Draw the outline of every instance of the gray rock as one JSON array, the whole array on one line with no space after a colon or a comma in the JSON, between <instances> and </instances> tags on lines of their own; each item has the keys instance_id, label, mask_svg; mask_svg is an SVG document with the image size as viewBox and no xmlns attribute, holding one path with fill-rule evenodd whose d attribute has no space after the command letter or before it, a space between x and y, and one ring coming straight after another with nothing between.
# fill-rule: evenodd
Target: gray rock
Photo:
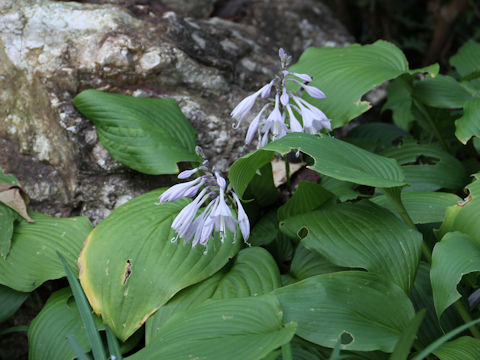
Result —
<instances>
[{"instance_id":1,"label":"gray rock","mask_svg":"<svg viewBox=\"0 0 480 360\"><path fill-rule=\"evenodd\" d=\"M32 209L59 216L86 215L96 224L122 203L149 190L170 184L175 180L174 176L147 176L126 168L111 157L98 140L93 124L76 111L71 100L82 90L93 88L137 96L170 97L175 99L198 133L198 141L213 164L225 172L233 161L250 149L243 146L247 122L234 131L229 114L235 105L250 92L262 86L278 70L277 51L282 46L298 57L306 47L328 45L343 46L352 40L320 2L311 0L296 3L287 0L246 2L238 2L234 16L235 22L217 17L207 18L215 11L213 0L193 1L161 1L99 0L86 3L42 0L2 0L0 8L0 167L17 176L32 199Z\"/></svg>"}]
</instances>

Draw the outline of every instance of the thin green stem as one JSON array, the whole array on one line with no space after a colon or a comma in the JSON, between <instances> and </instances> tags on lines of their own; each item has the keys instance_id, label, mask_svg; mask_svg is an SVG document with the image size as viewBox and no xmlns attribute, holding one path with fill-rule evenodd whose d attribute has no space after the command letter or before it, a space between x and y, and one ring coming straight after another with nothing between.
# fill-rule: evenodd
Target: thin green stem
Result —
<instances>
[{"instance_id":1,"label":"thin green stem","mask_svg":"<svg viewBox=\"0 0 480 360\"><path fill-rule=\"evenodd\" d=\"M457 311L464 321L466 323L471 322L472 320L471 316L465 308L463 304L462 304L460 300L456 301L454 305ZM470 331L475 338L480 339L480 332L475 325L471 325L469 328Z\"/></svg>"},{"instance_id":2,"label":"thin green stem","mask_svg":"<svg viewBox=\"0 0 480 360\"><path fill-rule=\"evenodd\" d=\"M290 342L289 342L281 347L282 353L282 360L292 360L292 355Z\"/></svg>"}]
</instances>

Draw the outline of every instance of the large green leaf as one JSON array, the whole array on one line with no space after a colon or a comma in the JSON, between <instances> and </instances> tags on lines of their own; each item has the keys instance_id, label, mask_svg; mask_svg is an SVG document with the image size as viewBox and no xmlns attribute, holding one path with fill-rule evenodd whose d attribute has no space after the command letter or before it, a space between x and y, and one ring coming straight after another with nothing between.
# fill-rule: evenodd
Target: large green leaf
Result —
<instances>
[{"instance_id":1,"label":"large green leaf","mask_svg":"<svg viewBox=\"0 0 480 360\"><path fill-rule=\"evenodd\" d=\"M382 155L396 159L401 166L405 176L405 181L411 185L404 190L420 192L433 191L443 188L456 190L464 186L467 180L467 174L461 162L451 155L437 147L433 145L425 144L417 144L412 142L408 142L400 146L388 149L381 152Z\"/></svg>"},{"instance_id":2,"label":"large green leaf","mask_svg":"<svg viewBox=\"0 0 480 360\"><path fill-rule=\"evenodd\" d=\"M303 53L298 62L289 69L299 73L307 73L313 77L312 85L318 87L326 94L326 99L316 100L309 98L307 99L324 111L328 118L332 119L332 124L334 128L344 125L350 120L368 110L371 106L367 101L361 101L362 96L373 87L398 76L408 71L408 63L402 51L392 44L384 41L378 41L373 44L364 46L356 44L340 48L325 47L321 48L309 48Z\"/></svg>"},{"instance_id":3,"label":"large green leaf","mask_svg":"<svg viewBox=\"0 0 480 360\"><path fill-rule=\"evenodd\" d=\"M198 306L208 298L212 298L216 299L255 296L267 293L280 286L280 275L279 270L273 258L265 249L258 247L251 247L240 251L229 269L225 268L208 279L204 281L191 286L181 291L176 295L166 304L159 309L152 317L147 320L146 327L146 340L148 344L156 335L171 316L180 311L192 309Z\"/></svg>"},{"instance_id":4,"label":"large green leaf","mask_svg":"<svg viewBox=\"0 0 480 360\"><path fill-rule=\"evenodd\" d=\"M405 185L402 171L395 160L386 158L369 152L353 145L326 135L315 136L303 133L291 133L237 160L231 167L229 176L232 187L239 196L243 196L245 189L255 174L256 170L271 160L275 153L285 154L294 149L298 149L314 158L314 164L308 167L318 172L336 179L348 181L364 185L386 188Z\"/></svg>"},{"instance_id":5,"label":"large green leaf","mask_svg":"<svg viewBox=\"0 0 480 360\"><path fill-rule=\"evenodd\" d=\"M28 331L29 349L29 358L37 360L45 359L46 360L70 360L75 358L75 354L70 345L66 337L69 335L74 337L80 345L85 353L90 352L90 344L76 304L69 288L64 288L52 294L45 305L37 316L33 319ZM100 320L96 317L96 325L101 329L105 329Z\"/></svg>"},{"instance_id":6,"label":"large green leaf","mask_svg":"<svg viewBox=\"0 0 480 360\"><path fill-rule=\"evenodd\" d=\"M15 227L11 250L6 260L0 258L0 283L8 286L18 291L28 292L33 290L48 280L60 278L66 275L56 255L56 251L61 252L65 257L68 264L73 268L77 268L76 261L80 252L83 242L92 228L89 220L85 217L63 218L55 218L37 213L31 214L36 223L29 223L23 220Z\"/></svg>"},{"instance_id":7,"label":"large green leaf","mask_svg":"<svg viewBox=\"0 0 480 360\"><path fill-rule=\"evenodd\" d=\"M7 319L17 311L26 299L30 293L16 291L6 286L0 285L0 304L2 304L0 307L0 323Z\"/></svg>"},{"instance_id":8,"label":"large green leaf","mask_svg":"<svg viewBox=\"0 0 480 360\"><path fill-rule=\"evenodd\" d=\"M461 47L455 55L450 58L450 64L455 67L459 74L462 76L463 80L468 81L470 80L472 85L474 85L478 90L480 87L480 80L477 78L480 77L480 65L478 61L480 57L480 43L470 40L461 46Z\"/></svg>"},{"instance_id":9,"label":"large green leaf","mask_svg":"<svg viewBox=\"0 0 480 360\"><path fill-rule=\"evenodd\" d=\"M445 216L446 208L455 204L461 200L457 195L451 193L435 192L402 192L401 195L402 202L412 220L415 224L419 224L441 222ZM393 205L385 195L381 195L369 199L373 202L391 211L392 213L397 214Z\"/></svg>"},{"instance_id":10,"label":"large green leaf","mask_svg":"<svg viewBox=\"0 0 480 360\"><path fill-rule=\"evenodd\" d=\"M445 309L461 297L460 293L457 292L456 288L462 277L464 275L474 271L480 271L480 242L472 240L469 236L460 232L452 232L446 234L439 243L435 245L432 257L431 280L433 292L433 296L437 315L439 318Z\"/></svg>"},{"instance_id":11,"label":"large green leaf","mask_svg":"<svg viewBox=\"0 0 480 360\"><path fill-rule=\"evenodd\" d=\"M282 320L282 312L277 300L273 295L264 295L263 296L217 300L210 300L196 308L177 313L169 319L159 331L151 343L128 359L165 359L174 360L178 359L245 360L261 359L276 348L290 341L295 332L295 324L291 323L283 325Z\"/></svg>"},{"instance_id":12,"label":"large green leaf","mask_svg":"<svg viewBox=\"0 0 480 360\"><path fill-rule=\"evenodd\" d=\"M194 248L189 244L184 244L182 239L172 243L175 233L171 228L172 220L188 202L185 198L173 203L158 203L158 198L163 190L155 190L132 200L115 210L93 230L86 241L79 260L80 276L81 284L94 311L102 316L105 323L109 325L118 337L123 341L127 338L146 321L148 317L180 290L212 275L225 265L227 261L239 251L242 242L233 243L233 237L230 232L223 244L217 234L209 241L207 251L202 245Z\"/></svg>"},{"instance_id":13,"label":"large green leaf","mask_svg":"<svg viewBox=\"0 0 480 360\"><path fill-rule=\"evenodd\" d=\"M441 360L478 360L480 352L480 340L472 338L473 337L464 336L445 343L433 352Z\"/></svg>"},{"instance_id":14,"label":"large green leaf","mask_svg":"<svg viewBox=\"0 0 480 360\"><path fill-rule=\"evenodd\" d=\"M186 161L200 161L195 152L195 131L183 114L174 100L166 98L139 98L118 94L112 94L94 90L86 90L76 96L73 102L76 108L95 124L100 140L104 146L116 160L138 171L149 174L172 174L178 172L177 162Z\"/></svg>"},{"instance_id":15,"label":"large green leaf","mask_svg":"<svg viewBox=\"0 0 480 360\"><path fill-rule=\"evenodd\" d=\"M319 184L307 181L302 181L298 186L293 195L287 202L278 209L278 220L280 221L292 216L311 211L320 207L329 200L334 197L334 194L325 189Z\"/></svg>"},{"instance_id":16,"label":"large green leaf","mask_svg":"<svg viewBox=\"0 0 480 360\"><path fill-rule=\"evenodd\" d=\"M439 231L437 234L439 239L448 232L459 231L468 235L473 239L480 242L480 173L474 175L475 180L465 188L469 190L469 195L465 200L447 208L445 218Z\"/></svg>"},{"instance_id":17,"label":"large green leaf","mask_svg":"<svg viewBox=\"0 0 480 360\"><path fill-rule=\"evenodd\" d=\"M474 136L478 138L480 137L480 99L471 99L464 104L464 114L460 118L455 121L455 125L456 129L455 134L458 139L465 145L471 137Z\"/></svg>"},{"instance_id":18,"label":"large green leaf","mask_svg":"<svg viewBox=\"0 0 480 360\"><path fill-rule=\"evenodd\" d=\"M284 312L284 320L297 322L296 334L307 340L320 345L333 348L336 344L339 336L346 334L352 336L352 342L340 346L344 349L364 351L379 350L391 352L403 332L409 325L410 321L414 316L414 309L406 294L397 286L390 282L385 282L374 274L360 271L347 271L315 276L288 286L278 289L273 292L278 297Z\"/></svg>"},{"instance_id":19,"label":"large green leaf","mask_svg":"<svg viewBox=\"0 0 480 360\"><path fill-rule=\"evenodd\" d=\"M433 107L450 109L453 108L462 108L465 102L471 99L472 96L469 91L453 78L449 76L442 75L438 75L435 77L428 77L424 80L416 82L413 89L413 96L425 104Z\"/></svg>"},{"instance_id":20,"label":"large green leaf","mask_svg":"<svg viewBox=\"0 0 480 360\"><path fill-rule=\"evenodd\" d=\"M302 244L307 248L317 252L334 264L341 266L363 268L375 273L380 277L394 282L407 293L413 284L420 256L422 240L421 234L411 229L388 211L366 200L353 203L348 203L331 206L326 206L316 211L303 214L285 220L281 226L281 230L292 236L298 234L302 239Z\"/></svg>"}]
</instances>

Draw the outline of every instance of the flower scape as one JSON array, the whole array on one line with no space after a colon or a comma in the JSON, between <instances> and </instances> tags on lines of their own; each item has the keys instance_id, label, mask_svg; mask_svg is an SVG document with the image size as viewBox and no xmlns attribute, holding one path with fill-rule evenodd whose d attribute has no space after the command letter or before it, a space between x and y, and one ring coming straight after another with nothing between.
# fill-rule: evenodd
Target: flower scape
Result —
<instances>
[{"instance_id":1,"label":"flower scape","mask_svg":"<svg viewBox=\"0 0 480 360\"><path fill-rule=\"evenodd\" d=\"M317 134L323 129L331 130L330 119L319 109L301 97L304 90L313 98L320 99L325 98L325 94L317 88L307 84L314 80L310 75L287 71L291 61L291 57L281 48L279 54L282 69L276 77L257 91L244 99L231 112L231 117L239 122L234 126L238 128L240 124L253 107L258 97L269 99L259 112L250 123L245 140L246 144L250 143L256 133L258 137L258 148L265 146L269 140L276 140L291 132L304 132L312 134ZM300 86L297 91L290 91L287 87L287 82L292 82ZM273 107L268 116L263 115Z\"/></svg>"}]
</instances>

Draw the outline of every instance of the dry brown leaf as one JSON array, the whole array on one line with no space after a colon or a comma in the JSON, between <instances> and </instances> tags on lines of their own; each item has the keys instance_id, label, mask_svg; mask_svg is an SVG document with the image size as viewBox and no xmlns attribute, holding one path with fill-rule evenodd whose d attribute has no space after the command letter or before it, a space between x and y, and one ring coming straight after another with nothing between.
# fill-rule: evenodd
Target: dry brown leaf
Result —
<instances>
[{"instance_id":1,"label":"dry brown leaf","mask_svg":"<svg viewBox=\"0 0 480 360\"><path fill-rule=\"evenodd\" d=\"M18 186L6 183L0 183L0 203L2 203L9 207L18 213L23 218L29 222L34 222L34 220L28 215L27 211L27 207L29 200L27 194Z\"/></svg>"}]
</instances>

